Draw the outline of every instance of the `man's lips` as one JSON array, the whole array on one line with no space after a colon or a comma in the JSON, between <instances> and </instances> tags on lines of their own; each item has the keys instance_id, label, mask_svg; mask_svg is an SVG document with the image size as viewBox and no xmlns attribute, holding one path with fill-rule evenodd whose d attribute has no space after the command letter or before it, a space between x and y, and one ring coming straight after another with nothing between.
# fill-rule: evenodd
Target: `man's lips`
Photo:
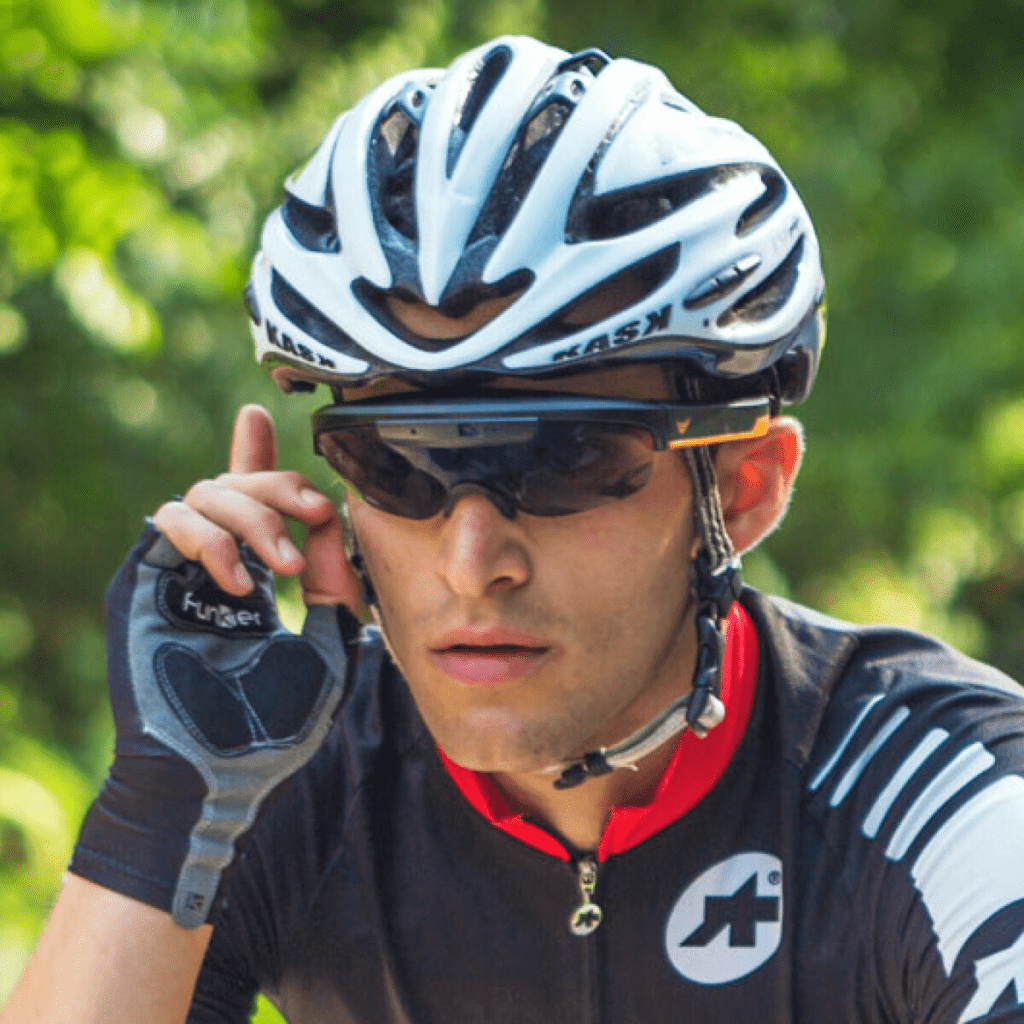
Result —
<instances>
[{"instance_id":1,"label":"man's lips","mask_svg":"<svg viewBox=\"0 0 1024 1024\"><path fill-rule=\"evenodd\" d=\"M429 660L446 674L464 683L475 684L498 684L514 680L530 673L552 654L554 648L542 640L527 634L501 628L482 630L459 630L446 634L431 646L428 653Z\"/></svg>"}]
</instances>

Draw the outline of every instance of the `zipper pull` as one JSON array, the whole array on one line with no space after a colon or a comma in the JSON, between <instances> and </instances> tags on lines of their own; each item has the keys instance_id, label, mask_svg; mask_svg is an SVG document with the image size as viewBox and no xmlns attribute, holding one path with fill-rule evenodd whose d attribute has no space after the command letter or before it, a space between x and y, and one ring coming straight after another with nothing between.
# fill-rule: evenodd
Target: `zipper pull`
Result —
<instances>
[{"instance_id":1,"label":"zipper pull","mask_svg":"<svg viewBox=\"0 0 1024 1024\"><path fill-rule=\"evenodd\" d=\"M569 921L570 932L577 937L584 937L593 933L599 926L603 918L603 910L592 899L596 887L597 877L597 865L594 859L588 856L579 860L576 866L581 897L581 904L572 912Z\"/></svg>"}]
</instances>

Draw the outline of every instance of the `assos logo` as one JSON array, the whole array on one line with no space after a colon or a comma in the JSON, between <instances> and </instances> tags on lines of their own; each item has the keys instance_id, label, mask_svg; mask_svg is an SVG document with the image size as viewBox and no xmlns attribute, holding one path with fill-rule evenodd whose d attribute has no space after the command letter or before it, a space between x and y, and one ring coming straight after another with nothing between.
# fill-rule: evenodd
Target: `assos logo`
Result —
<instances>
[{"instance_id":1,"label":"assos logo","mask_svg":"<svg viewBox=\"0 0 1024 1024\"><path fill-rule=\"evenodd\" d=\"M781 941L783 917L782 862L774 855L758 852L748 852L735 855L707 869L682 892L668 918L665 934L665 950L670 963L686 979L701 985L719 985L742 978L764 964L777 950Z\"/></svg>"}]
</instances>

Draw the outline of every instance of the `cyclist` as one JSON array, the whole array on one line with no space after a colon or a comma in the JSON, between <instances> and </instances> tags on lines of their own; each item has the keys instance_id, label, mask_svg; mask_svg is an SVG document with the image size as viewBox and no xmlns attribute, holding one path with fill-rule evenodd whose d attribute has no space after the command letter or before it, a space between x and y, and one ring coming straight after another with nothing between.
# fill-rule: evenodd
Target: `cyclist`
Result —
<instances>
[{"instance_id":1,"label":"cyclist","mask_svg":"<svg viewBox=\"0 0 1024 1024\"><path fill-rule=\"evenodd\" d=\"M296 474L277 469L272 422L255 406L238 415L227 475L200 483L156 513L108 592L110 687L119 740L110 776L84 823L67 884L5 1020L243 1021L261 989L294 1021L767 1021L896 1022L1024 1021L1024 700L1015 683L925 637L890 629L859 629L739 586L739 558L781 520L801 458L801 428L780 412L811 389L823 336L823 282L814 230L795 191L766 149L734 124L704 115L653 68L593 51L571 55L526 38L502 38L464 55L445 71L413 71L384 83L338 120L267 223L247 294L258 356L286 392L328 385L335 400L313 419L316 448L347 483L351 563L334 505ZM268 571L301 575L309 613L302 637L284 632L275 613ZM289 518L310 528L301 554L288 539Z\"/></svg>"}]
</instances>

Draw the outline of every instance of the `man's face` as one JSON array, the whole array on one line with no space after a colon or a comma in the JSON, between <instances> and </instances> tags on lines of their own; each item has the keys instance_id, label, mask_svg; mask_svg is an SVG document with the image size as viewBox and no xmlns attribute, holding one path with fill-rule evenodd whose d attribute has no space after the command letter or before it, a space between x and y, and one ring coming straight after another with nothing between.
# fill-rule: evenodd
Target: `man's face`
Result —
<instances>
[{"instance_id":1,"label":"man's face","mask_svg":"<svg viewBox=\"0 0 1024 1024\"><path fill-rule=\"evenodd\" d=\"M690 685L694 654L688 568L694 548L690 480L682 461L673 452L652 452L651 480L636 494L582 513L550 518L519 514L510 521L480 492L462 495L449 514L422 521L398 518L352 498L349 512L378 597L383 623L392 652L436 741L457 763L482 771L524 772L542 769L591 749L616 743L644 724ZM573 392L648 399L670 397L667 380L653 367L643 371L593 373L573 381Z\"/></svg>"}]
</instances>

